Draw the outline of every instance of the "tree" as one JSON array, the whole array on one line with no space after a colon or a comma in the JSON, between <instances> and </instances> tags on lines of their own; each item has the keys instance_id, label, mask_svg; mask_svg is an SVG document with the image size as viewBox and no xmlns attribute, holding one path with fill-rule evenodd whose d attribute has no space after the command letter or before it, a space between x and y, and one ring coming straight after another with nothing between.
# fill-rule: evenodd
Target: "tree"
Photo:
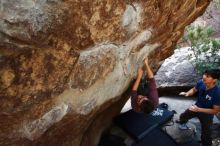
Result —
<instances>
[{"instance_id":1,"label":"tree","mask_svg":"<svg viewBox=\"0 0 220 146\"><path fill-rule=\"evenodd\" d=\"M186 34L184 37L184 38L190 45L193 52L193 54L189 55L190 60L196 71L200 76L204 71L205 69L210 68L216 68L220 67L220 41L216 39L211 37L211 35L214 31L212 27L191 26L190 26L188 28L187 26Z\"/></svg>"}]
</instances>

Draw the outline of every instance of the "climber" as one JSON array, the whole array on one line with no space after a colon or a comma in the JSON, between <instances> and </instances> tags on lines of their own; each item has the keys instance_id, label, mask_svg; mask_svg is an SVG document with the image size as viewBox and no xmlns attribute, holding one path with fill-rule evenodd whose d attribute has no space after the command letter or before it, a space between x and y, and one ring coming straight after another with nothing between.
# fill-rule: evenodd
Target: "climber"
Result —
<instances>
[{"instance_id":1,"label":"climber","mask_svg":"<svg viewBox=\"0 0 220 146\"><path fill-rule=\"evenodd\" d=\"M143 112L148 114L149 113L153 111L156 106L157 106L159 101L158 98L158 92L156 87L156 83L154 77L154 75L150 67L148 62L148 58L146 57L144 60L144 67L142 68L138 68L137 75L137 77L134 84L132 88L131 97L131 105L133 110L137 112ZM140 86L141 80L143 79L143 75L144 71L143 68L147 69L146 70L147 78L147 85L143 85L145 86L144 89L141 90L142 86ZM145 82L146 84L146 79Z\"/></svg>"}]
</instances>

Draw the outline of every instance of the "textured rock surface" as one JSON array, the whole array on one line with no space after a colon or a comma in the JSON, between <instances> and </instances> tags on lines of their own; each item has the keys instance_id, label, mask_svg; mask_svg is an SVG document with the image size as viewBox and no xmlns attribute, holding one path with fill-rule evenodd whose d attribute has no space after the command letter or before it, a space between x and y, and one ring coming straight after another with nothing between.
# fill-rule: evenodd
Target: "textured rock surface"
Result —
<instances>
[{"instance_id":1,"label":"textured rock surface","mask_svg":"<svg viewBox=\"0 0 220 146\"><path fill-rule=\"evenodd\" d=\"M175 50L173 55L165 60L164 62L158 71L155 77L155 78L157 82L157 86L158 88L181 87L191 87L195 85L195 84L201 77L197 75L194 69L194 68L188 59L189 59L189 55L193 53L192 52L189 47L184 47L186 48L177 49Z\"/></svg>"},{"instance_id":2,"label":"textured rock surface","mask_svg":"<svg viewBox=\"0 0 220 146\"><path fill-rule=\"evenodd\" d=\"M194 1L190 0L149 1L141 0L129 0L123 1L101 0L86 1L78 0L32 0L28 1L24 0L0 0L0 103L0 145L59 145L92 146L97 145L101 133L109 124L113 116L117 114L125 102L127 97L125 93L133 77L138 66L142 61L144 55L149 55L151 63L155 70L158 68L160 61L171 55L174 46L182 34L184 27L189 24L197 17L203 13L209 3L209 0Z\"/></svg>"},{"instance_id":3,"label":"textured rock surface","mask_svg":"<svg viewBox=\"0 0 220 146\"><path fill-rule=\"evenodd\" d=\"M178 143L185 143L190 141L194 139L195 135L196 129L195 125L191 123L187 123L187 126L191 128L187 130L183 130L179 129L179 124L175 123L173 124L175 125L169 126L166 127L166 132Z\"/></svg>"},{"instance_id":4,"label":"textured rock surface","mask_svg":"<svg viewBox=\"0 0 220 146\"><path fill-rule=\"evenodd\" d=\"M205 21L205 25L208 25L213 27L215 31L214 30L213 37L220 39L220 12L219 1L217 0L215 0L211 2L207 10L206 9L206 13L200 18L204 21Z\"/></svg>"}]
</instances>

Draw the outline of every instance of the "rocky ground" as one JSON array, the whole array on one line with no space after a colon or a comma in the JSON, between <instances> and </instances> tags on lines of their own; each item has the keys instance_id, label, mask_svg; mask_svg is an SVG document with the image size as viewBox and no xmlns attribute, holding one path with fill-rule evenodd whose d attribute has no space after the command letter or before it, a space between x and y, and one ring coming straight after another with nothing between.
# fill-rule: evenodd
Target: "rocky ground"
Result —
<instances>
[{"instance_id":1,"label":"rocky ground","mask_svg":"<svg viewBox=\"0 0 220 146\"><path fill-rule=\"evenodd\" d=\"M220 138L216 138L218 139L214 139L213 142L213 146L220 146Z\"/></svg>"},{"instance_id":2,"label":"rocky ground","mask_svg":"<svg viewBox=\"0 0 220 146\"><path fill-rule=\"evenodd\" d=\"M170 109L174 109L177 113L174 117L174 119L177 119L179 116L186 108L194 103L194 98L189 98L177 96L172 97L168 96L164 97L162 97L160 98L160 102L165 102L169 104L170 108ZM214 116L213 122L214 126L213 127L213 146L220 146L220 138L219 131L218 133L220 126L219 128L220 121L215 117ZM199 137L201 131L200 130L200 125L198 120L197 119L193 119L189 121L196 125L197 131L197 135L199 140L200 135Z\"/></svg>"}]
</instances>

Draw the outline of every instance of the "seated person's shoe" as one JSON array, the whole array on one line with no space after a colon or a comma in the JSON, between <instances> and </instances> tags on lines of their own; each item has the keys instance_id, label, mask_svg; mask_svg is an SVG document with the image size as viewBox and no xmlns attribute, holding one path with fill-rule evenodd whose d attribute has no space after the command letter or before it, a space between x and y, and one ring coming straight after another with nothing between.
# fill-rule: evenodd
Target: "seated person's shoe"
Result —
<instances>
[{"instance_id":1,"label":"seated person's shoe","mask_svg":"<svg viewBox=\"0 0 220 146\"><path fill-rule=\"evenodd\" d=\"M184 130L188 130L192 128L188 127L188 126L185 122L184 124L180 124L179 127L179 129Z\"/></svg>"}]
</instances>

